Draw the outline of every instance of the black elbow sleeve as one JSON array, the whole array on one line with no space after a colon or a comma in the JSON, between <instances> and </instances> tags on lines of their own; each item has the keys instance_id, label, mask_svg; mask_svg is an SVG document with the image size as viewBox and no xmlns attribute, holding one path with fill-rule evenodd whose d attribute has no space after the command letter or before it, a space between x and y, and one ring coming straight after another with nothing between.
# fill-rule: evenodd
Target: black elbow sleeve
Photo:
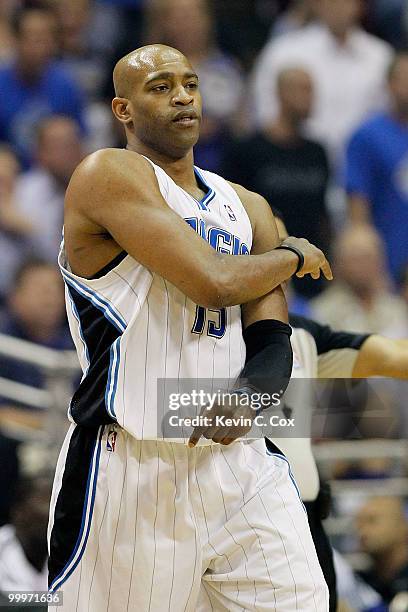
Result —
<instances>
[{"instance_id":1,"label":"black elbow sleeve","mask_svg":"<svg viewBox=\"0 0 408 612\"><path fill-rule=\"evenodd\" d=\"M288 386L292 370L293 356L290 340L291 330L290 326L280 321L274 320L262 320L254 323L243 331L243 335L247 352L246 363L241 373L239 382L240 386L252 388L261 393L267 393L271 396L277 392L281 396Z\"/></svg>"}]
</instances>

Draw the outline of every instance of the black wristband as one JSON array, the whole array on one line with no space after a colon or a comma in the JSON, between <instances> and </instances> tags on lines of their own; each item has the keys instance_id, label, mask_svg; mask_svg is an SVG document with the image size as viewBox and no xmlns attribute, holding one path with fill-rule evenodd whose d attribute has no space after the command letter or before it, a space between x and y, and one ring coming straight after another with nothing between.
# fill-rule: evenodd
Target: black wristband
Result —
<instances>
[{"instance_id":1,"label":"black wristband","mask_svg":"<svg viewBox=\"0 0 408 612\"><path fill-rule=\"evenodd\" d=\"M277 249L275 250L280 249L289 250L297 255L299 260L298 263L297 270L296 268L295 274L296 274L303 268L305 259L303 254L301 250L296 247L291 245L283 244L275 248Z\"/></svg>"}]
</instances>

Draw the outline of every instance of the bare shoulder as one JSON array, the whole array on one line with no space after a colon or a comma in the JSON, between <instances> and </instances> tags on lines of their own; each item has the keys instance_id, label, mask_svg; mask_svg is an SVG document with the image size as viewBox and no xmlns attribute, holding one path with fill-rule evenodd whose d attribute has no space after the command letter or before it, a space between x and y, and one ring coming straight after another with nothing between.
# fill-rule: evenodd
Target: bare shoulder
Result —
<instances>
[{"instance_id":1,"label":"bare shoulder","mask_svg":"<svg viewBox=\"0 0 408 612\"><path fill-rule=\"evenodd\" d=\"M81 207L79 208L90 206L94 200L98 200L99 206L106 199L111 199L113 195L135 189L146 180L154 180L154 172L152 166L140 155L129 150L109 148L97 151L87 156L75 170L69 184L66 195L66 206Z\"/></svg>"}]
</instances>

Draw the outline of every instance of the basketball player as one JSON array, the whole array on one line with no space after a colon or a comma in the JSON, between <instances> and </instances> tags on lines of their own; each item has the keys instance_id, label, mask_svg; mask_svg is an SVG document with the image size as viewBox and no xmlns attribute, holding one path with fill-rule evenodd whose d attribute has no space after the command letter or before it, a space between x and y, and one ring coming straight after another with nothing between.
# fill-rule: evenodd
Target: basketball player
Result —
<instances>
[{"instance_id":1,"label":"basketball player","mask_svg":"<svg viewBox=\"0 0 408 612\"><path fill-rule=\"evenodd\" d=\"M119 61L114 70L115 98L112 105L116 118L126 127L127 150L103 150L89 156L76 170L67 189L63 241L59 262L65 282L70 327L85 375L68 408L71 424L58 460L51 503L49 530L49 591L63 590L63 611L83 612L239 610L325 612L329 603L327 589L313 545L305 513L284 457L267 457L264 439L235 441L251 428L246 424L233 428L222 424L196 428L189 439L164 440L157 423L158 379L244 378L250 381L266 369L273 379L288 383L292 364L286 303L280 284L294 274L331 277L331 269L323 254L305 240L292 238L281 244L270 208L262 198L194 166L192 149L198 138L202 110L197 77L186 58L170 47L155 45L139 49ZM253 410L226 404L217 408L220 416L238 415L252 419ZM245 361L245 340L256 358Z\"/></svg>"},{"instance_id":2,"label":"basketball player","mask_svg":"<svg viewBox=\"0 0 408 612\"><path fill-rule=\"evenodd\" d=\"M290 416L302 424L305 434L302 438L280 438L273 441L285 454L290 463L303 501L307 509L312 535L330 593L330 612L337 611L336 583L331 548L323 527L322 520L328 512L329 500L323 491L319 491L319 478L316 464L312 451L310 435L313 405L305 398L310 387L301 385L299 378L310 379L388 377L408 380L408 340L394 340L374 334L359 334L333 330L328 326L298 315L290 315L290 324L292 328L291 342L294 355L291 380L285 396L286 410L290 410ZM273 209L279 236L283 241L288 235L286 228L280 211Z\"/></svg>"}]
</instances>

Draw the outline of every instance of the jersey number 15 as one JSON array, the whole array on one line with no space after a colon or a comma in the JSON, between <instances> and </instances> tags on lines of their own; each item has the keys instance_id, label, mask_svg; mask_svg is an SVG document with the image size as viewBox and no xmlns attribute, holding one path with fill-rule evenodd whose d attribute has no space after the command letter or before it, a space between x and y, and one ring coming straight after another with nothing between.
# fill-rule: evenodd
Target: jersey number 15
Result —
<instances>
[{"instance_id":1,"label":"jersey number 15","mask_svg":"<svg viewBox=\"0 0 408 612\"><path fill-rule=\"evenodd\" d=\"M206 335L219 339L225 335L227 324L227 312L226 308L216 309L207 309L201 306L196 306L196 312L195 319L191 332L197 334L203 334L206 328Z\"/></svg>"}]
</instances>

